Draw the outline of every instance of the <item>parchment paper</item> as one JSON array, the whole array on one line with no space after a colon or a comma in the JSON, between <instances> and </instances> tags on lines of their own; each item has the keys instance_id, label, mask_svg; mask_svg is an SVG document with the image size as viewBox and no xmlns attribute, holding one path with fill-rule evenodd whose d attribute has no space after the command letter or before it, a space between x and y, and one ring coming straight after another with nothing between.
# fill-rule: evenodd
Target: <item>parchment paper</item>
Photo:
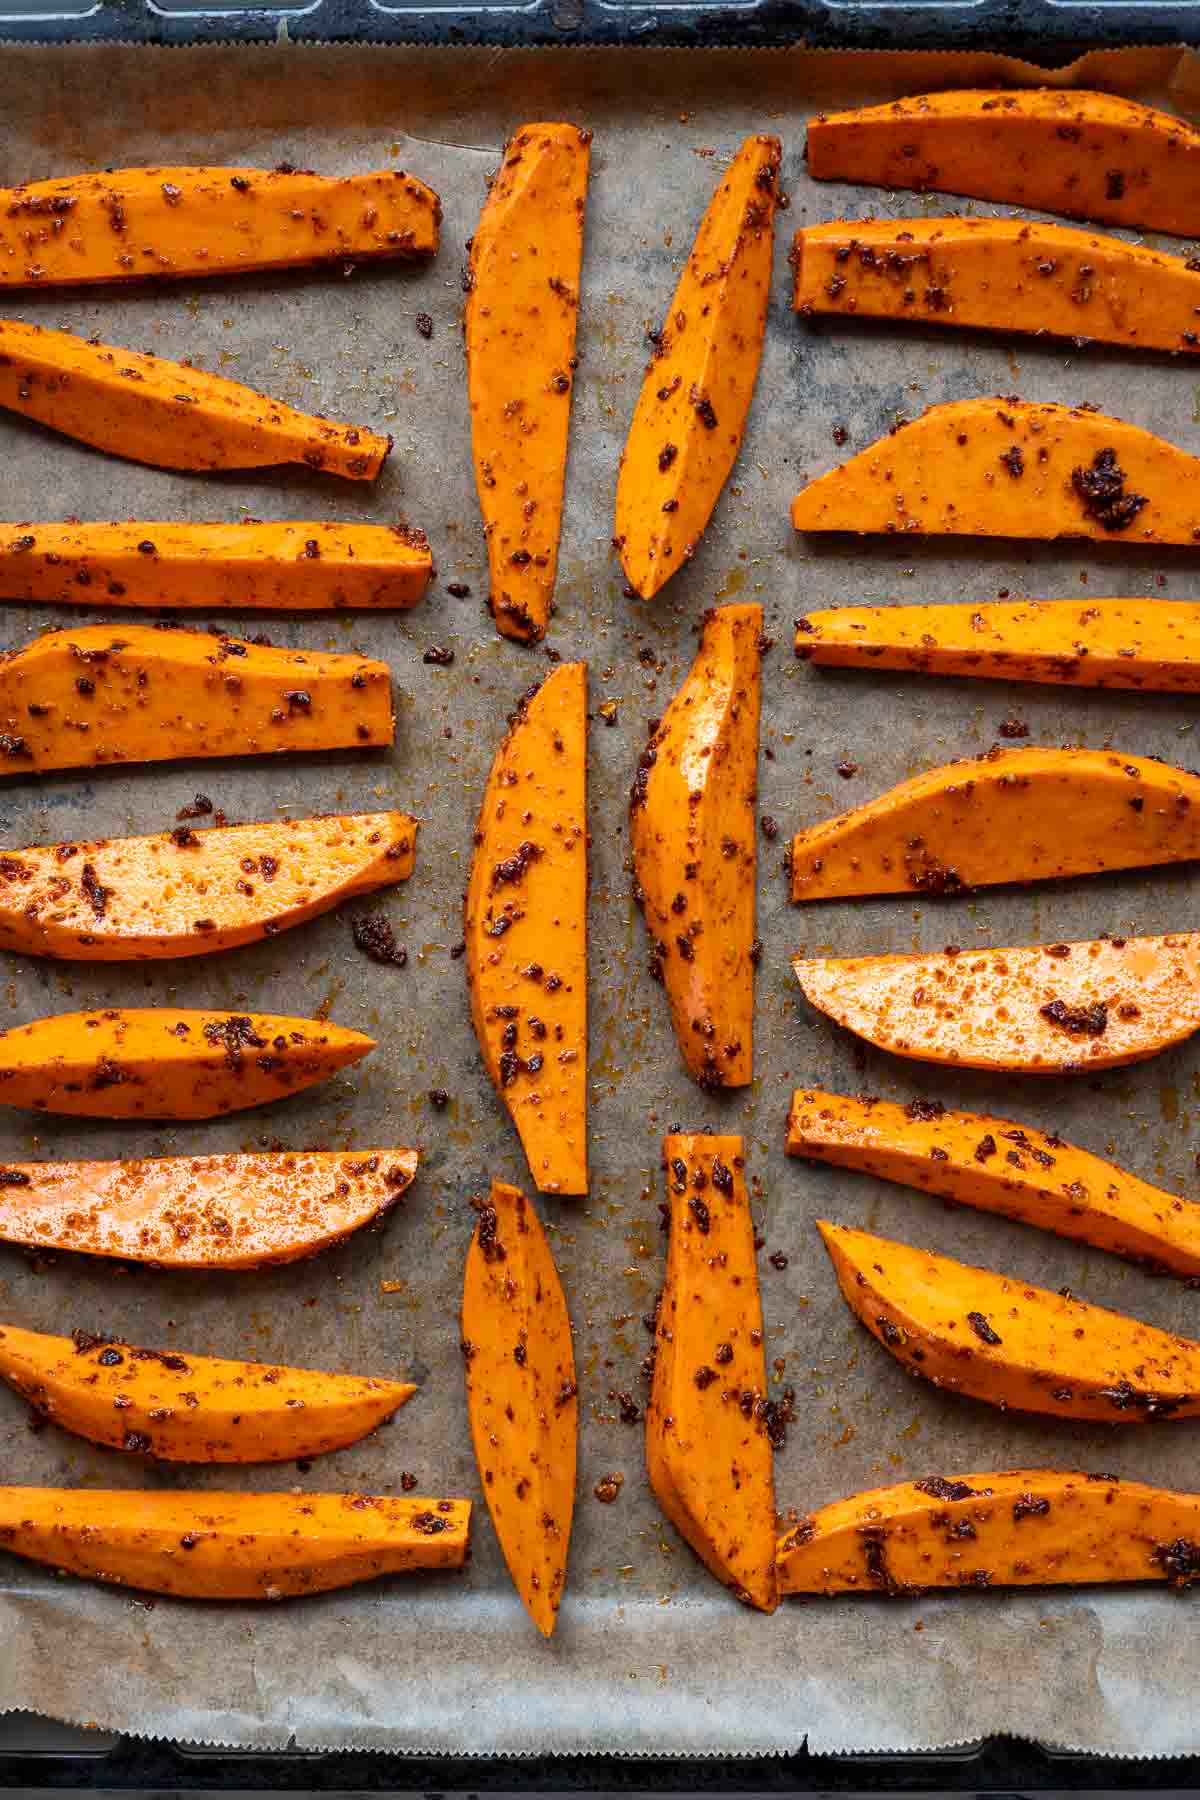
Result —
<instances>
[{"instance_id":1,"label":"parchment paper","mask_svg":"<svg viewBox=\"0 0 1200 1800\"><path fill-rule=\"evenodd\" d=\"M509 709L548 660L494 635L471 475L459 320L459 267L505 133L524 118L570 116L595 128L572 454L553 649L591 660L592 700L619 703L611 730L596 717L591 742L593 1195L585 1202L542 1202L572 1306L582 1397L581 1478L568 1595L555 1641L538 1641L509 1586L482 1503L466 1577L389 1583L274 1609L141 1601L0 1557L0 1702L112 1728L255 1746L356 1746L428 1752L714 1754L927 1746L1011 1731L1097 1752L1197 1752L1195 1602L1156 1589L785 1604L771 1620L744 1611L711 1580L658 1514L643 1477L641 1428L620 1423L612 1393L643 1398L644 1316L661 1275L659 1137L672 1125L742 1130L764 1220L763 1291L775 1379L796 1388L799 1419L778 1462L778 1503L803 1509L887 1480L1029 1464L1094 1468L1195 1487L1197 1426L1107 1429L1018 1418L917 1385L849 1319L812 1224L823 1213L1074 1291L1180 1331L1200 1333L1200 1297L1104 1256L866 1179L787 1163L781 1151L789 1093L799 1081L996 1109L1114 1155L1146 1177L1194 1196L1195 1045L1109 1076L1045 1082L936 1072L867 1051L800 1003L787 957L1154 932L1194 925L1195 875L1171 869L934 902L903 897L793 910L779 865L788 834L948 757L984 751L1013 711L1038 743L1107 744L1185 764L1198 760L1189 700L814 671L793 661L791 623L800 610L846 601L986 600L1001 595L1200 597L1195 556L1133 547L797 540L786 513L796 487L838 459L832 428L848 428L847 455L926 403L983 392L1095 404L1200 449L1200 365L923 329L799 324L788 309L790 228L841 213L944 211L952 202L808 184L801 155L807 113L940 83L1037 80L1036 71L998 58L738 53L507 53L293 48L233 50L5 49L0 60L0 182L138 162L296 162L332 172L402 164L434 184L446 204L444 246L434 266L5 298L11 314L202 362L309 408L391 429L397 449L375 491L299 474L190 478L109 459L15 419L0 418L0 515L406 519L429 530L441 582L410 615L219 620L290 644L363 649L390 659L400 697L394 752L140 768L8 782L0 793L5 845L165 829L199 788L234 820L396 804L422 817L415 876L382 902L410 956L404 972L364 962L338 915L230 955L128 969L4 959L0 1022L96 1004L169 1001L317 1013L376 1033L380 1049L353 1074L257 1113L177 1128L0 1115L0 1157L137 1155L268 1146L419 1144L424 1170L399 1217L318 1261L273 1272L194 1278L0 1248L0 1317L34 1328L106 1330L185 1350L413 1376L422 1390L388 1430L306 1469L147 1468L51 1429L32 1436L18 1400L0 1392L0 1450L6 1482L366 1489L478 1493L464 1412L457 1315L471 1194L494 1173L526 1183L519 1145L479 1066L454 947L479 789ZM762 599L775 648L766 660L760 811L780 822L779 840L762 843L755 1084L747 1094L704 1098L682 1072L629 891L624 798L645 733L686 669L704 608L730 597ZM780 132L793 210L782 216L767 350L742 458L695 560L653 604L626 599L609 543L616 464L646 350L721 164L752 128ZM1195 67L1172 52L1104 53L1051 78L1189 102ZM9 606L3 642L98 614ZM626 1476L618 1502L601 1506L592 1489L610 1471ZM432 644L454 649L452 669L421 663Z\"/></svg>"}]
</instances>

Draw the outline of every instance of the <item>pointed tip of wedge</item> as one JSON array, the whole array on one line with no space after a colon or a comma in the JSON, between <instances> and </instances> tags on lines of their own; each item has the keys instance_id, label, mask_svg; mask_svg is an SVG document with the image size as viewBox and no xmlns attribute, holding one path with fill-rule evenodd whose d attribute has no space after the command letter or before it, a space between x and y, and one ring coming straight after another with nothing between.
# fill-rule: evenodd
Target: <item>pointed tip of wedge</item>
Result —
<instances>
[{"instance_id":1,"label":"pointed tip of wedge","mask_svg":"<svg viewBox=\"0 0 1200 1800\"><path fill-rule=\"evenodd\" d=\"M535 1607L524 1593L522 1599L529 1617L541 1636L548 1641L553 1637L558 1620L558 1609L543 1603Z\"/></svg>"}]
</instances>

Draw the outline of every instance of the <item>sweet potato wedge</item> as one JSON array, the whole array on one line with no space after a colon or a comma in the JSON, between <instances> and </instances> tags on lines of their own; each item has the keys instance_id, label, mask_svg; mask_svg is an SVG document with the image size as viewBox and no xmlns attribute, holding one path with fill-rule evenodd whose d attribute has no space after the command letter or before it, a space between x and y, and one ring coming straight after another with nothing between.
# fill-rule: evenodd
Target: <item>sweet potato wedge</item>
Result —
<instances>
[{"instance_id":1,"label":"sweet potato wedge","mask_svg":"<svg viewBox=\"0 0 1200 1800\"><path fill-rule=\"evenodd\" d=\"M792 503L792 522L797 530L1054 539L1062 537L1192 546L1200 539L1200 460L1146 431L1097 413L1048 403L1027 403L1000 397L952 402L935 406L804 488Z\"/></svg>"},{"instance_id":2,"label":"sweet potato wedge","mask_svg":"<svg viewBox=\"0 0 1200 1800\"><path fill-rule=\"evenodd\" d=\"M6 1551L83 1577L171 1596L217 1600L272 1600L325 1591L388 1574L462 1567L468 1549L471 1503L466 1500L366 1496L352 1493L241 1493L0 1487L0 1545Z\"/></svg>"},{"instance_id":3,"label":"sweet potato wedge","mask_svg":"<svg viewBox=\"0 0 1200 1800\"><path fill-rule=\"evenodd\" d=\"M1154 350L1193 352L1200 348L1196 325L1200 304L1200 270L1183 259L1097 233L1020 219L950 218L844 221L809 226L796 232L792 254L795 310L805 316L845 315L1059 337Z\"/></svg>"},{"instance_id":4,"label":"sweet potato wedge","mask_svg":"<svg viewBox=\"0 0 1200 1800\"><path fill-rule=\"evenodd\" d=\"M670 1203L670 1232L665 1283L657 1309L652 1390L646 1410L646 1457L650 1484L665 1514L713 1574L748 1604L770 1613L777 1604L772 1440L778 1430L768 1394L753 1226L745 1185L742 1137L681 1134L664 1137L663 1152Z\"/></svg>"},{"instance_id":5,"label":"sweet potato wedge","mask_svg":"<svg viewBox=\"0 0 1200 1800\"><path fill-rule=\"evenodd\" d=\"M818 664L1102 688L1191 693L1200 691L1200 605L1189 602L1099 599L937 605L831 608L797 620L796 656Z\"/></svg>"},{"instance_id":6,"label":"sweet potato wedge","mask_svg":"<svg viewBox=\"0 0 1200 1800\"><path fill-rule=\"evenodd\" d=\"M738 454L758 372L768 311L781 150L777 137L757 134L747 138L729 166L703 218L661 330L651 336L652 352L621 459L613 530L628 584L644 598L651 598L694 552Z\"/></svg>"},{"instance_id":7,"label":"sweet potato wedge","mask_svg":"<svg viewBox=\"0 0 1200 1800\"><path fill-rule=\"evenodd\" d=\"M795 960L793 966L806 999L841 1025L894 1054L931 1062L1032 1073L1062 1074L1123 1065L1145 1059L1189 1037L1200 1025L1200 933L1180 933L1166 936L1007 948L843 959Z\"/></svg>"},{"instance_id":8,"label":"sweet potato wedge","mask_svg":"<svg viewBox=\"0 0 1200 1800\"><path fill-rule=\"evenodd\" d=\"M507 145L470 246L464 324L475 477L488 547L491 609L499 630L508 637L533 643L544 637L555 583L567 457L591 133L569 123L536 123L520 126Z\"/></svg>"},{"instance_id":9,"label":"sweet potato wedge","mask_svg":"<svg viewBox=\"0 0 1200 1800\"><path fill-rule=\"evenodd\" d=\"M264 822L196 831L185 825L153 837L82 842L0 852L0 949L73 960L116 961L182 957L219 951L278 934L351 898L395 884L411 875L418 821L401 812Z\"/></svg>"},{"instance_id":10,"label":"sweet potato wedge","mask_svg":"<svg viewBox=\"0 0 1200 1800\"><path fill-rule=\"evenodd\" d=\"M400 169L332 179L289 168L164 167L123 169L26 183L0 192L0 287L55 286L230 274L315 265L428 256L437 250L442 207L435 192Z\"/></svg>"},{"instance_id":11,"label":"sweet potato wedge","mask_svg":"<svg viewBox=\"0 0 1200 1800\"><path fill-rule=\"evenodd\" d=\"M0 1104L74 1115L113 1118L203 1119L274 1101L309 1086L362 1059L374 1046L373 1040L356 1031L322 1021L282 1016L163 1008L109 1010L55 1014L0 1032Z\"/></svg>"},{"instance_id":12,"label":"sweet potato wedge","mask_svg":"<svg viewBox=\"0 0 1200 1800\"><path fill-rule=\"evenodd\" d=\"M108 523L34 522L0 526L0 596L14 600L129 608L220 609L409 608L422 597L434 570L425 533L400 526L303 522L269 523L247 520L237 524L136 521Z\"/></svg>"},{"instance_id":13,"label":"sweet potato wedge","mask_svg":"<svg viewBox=\"0 0 1200 1800\"><path fill-rule=\"evenodd\" d=\"M630 830L637 895L653 945L651 972L666 985L676 1039L690 1073L704 1089L745 1086L752 1080L752 1032L755 949L756 792L759 717L762 607L749 603L715 609L706 616L699 653L641 757L631 793Z\"/></svg>"},{"instance_id":14,"label":"sweet potato wedge","mask_svg":"<svg viewBox=\"0 0 1200 1800\"><path fill-rule=\"evenodd\" d=\"M1111 1424L1134 1424L1200 1414L1200 1344L1077 1299L1067 1290L1055 1292L901 1243L819 1220L818 1225L847 1304L869 1331L913 1374L945 1388L1004 1408Z\"/></svg>"},{"instance_id":15,"label":"sweet potato wedge","mask_svg":"<svg viewBox=\"0 0 1200 1800\"><path fill-rule=\"evenodd\" d=\"M578 1407L570 1318L555 1263L534 1207L518 1189L494 1180L487 1203L477 1202L478 1220L467 1254L462 1310L462 1333L468 1407L475 1456L492 1520L511 1576L528 1613L544 1637L553 1634L563 1595L575 1496Z\"/></svg>"},{"instance_id":16,"label":"sweet potato wedge","mask_svg":"<svg viewBox=\"0 0 1200 1800\"><path fill-rule=\"evenodd\" d=\"M389 1417L417 1391L411 1384L166 1351L148 1350L84 1332L61 1338L0 1324L0 1377L28 1401L37 1415L98 1444L171 1461L214 1463L272 1462L319 1455L354 1443Z\"/></svg>"},{"instance_id":17,"label":"sweet potato wedge","mask_svg":"<svg viewBox=\"0 0 1200 1800\"><path fill-rule=\"evenodd\" d=\"M938 1102L919 1098L905 1107L871 1097L856 1098L809 1089L797 1089L788 1122L787 1151L791 1156L853 1169L1002 1216L1189 1278L1200 1276L1200 1205L1159 1189L1057 1136L995 1117L948 1110Z\"/></svg>"},{"instance_id":18,"label":"sweet potato wedge","mask_svg":"<svg viewBox=\"0 0 1200 1800\"><path fill-rule=\"evenodd\" d=\"M1186 1588L1200 1576L1200 1496L1161 1489L1117 1477L1050 1470L1018 1470L948 1478L937 1476L861 1493L817 1510L786 1530L778 1545L780 1593L827 1594L861 1592L901 1595L926 1589L1042 1585L1069 1585L1155 1580Z\"/></svg>"},{"instance_id":19,"label":"sweet potato wedge","mask_svg":"<svg viewBox=\"0 0 1200 1800\"><path fill-rule=\"evenodd\" d=\"M983 757L963 759L902 782L877 799L796 834L791 844L791 896L794 902L911 891L942 895L1005 882L1026 882L1195 859L1200 853L1200 777L1150 759L1132 758L1109 751L995 747Z\"/></svg>"},{"instance_id":20,"label":"sweet potato wedge","mask_svg":"<svg viewBox=\"0 0 1200 1800\"><path fill-rule=\"evenodd\" d=\"M96 625L47 633L0 657L0 775L118 763L388 745L395 736L388 665L356 654L301 651L257 645L228 637L141 625Z\"/></svg>"},{"instance_id":21,"label":"sweet potato wedge","mask_svg":"<svg viewBox=\"0 0 1200 1800\"><path fill-rule=\"evenodd\" d=\"M320 1151L250 1153L110 1162L55 1162L0 1165L0 1239L49 1251L66 1251L151 1263L156 1267L193 1270L247 1269L295 1261L336 1245L358 1229L380 1224L412 1184L420 1157L415 1149L387 1148L351 1153Z\"/></svg>"},{"instance_id":22,"label":"sweet potato wedge","mask_svg":"<svg viewBox=\"0 0 1200 1800\"><path fill-rule=\"evenodd\" d=\"M1200 132L1186 120L1110 93L1034 89L1023 91L958 90L927 94L811 119L807 137L808 172L814 179L832 179L923 191L935 190L1053 211L1063 215L1190 236L1200 233Z\"/></svg>"},{"instance_id":23,"label":"sweet potato wedge","mask_svg":"<svg viewBox=\"0 0 1200 1800\"><path fill-rule=\"evenodd\" d=\"M0 405L111 454L159 467L186 470L245 469L296 463L355 480L374 480L390 451L392 439L359 426L338 424L298 411L237 382L171 360L16 321L0 320Z\"/></svg>"},{"instance_id":24,"label":"sweet potato wedge","mask_svg":"<svg viewBox=\"0 0 1200 1800\"><path fill-rule=\"evenodd\" d=\"M519 1133L538 1191L578 1195L587 1193L587 934L588 838L586 818L587 670L585 663L563 663L519 705L492 765L480 810L465 905L465 964L475 1031L487 1070Z\"/></svg>"}]
</instances>

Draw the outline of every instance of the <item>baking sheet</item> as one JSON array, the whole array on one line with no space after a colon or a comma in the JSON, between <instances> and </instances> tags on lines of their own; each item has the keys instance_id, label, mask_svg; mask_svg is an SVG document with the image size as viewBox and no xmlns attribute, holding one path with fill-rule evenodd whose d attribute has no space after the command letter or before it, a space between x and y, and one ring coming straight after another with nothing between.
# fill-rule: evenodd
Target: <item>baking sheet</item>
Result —
<instances>
[{"instance_id":1,"label":"baking sheet","mask_svg":"<svg viewBox=\"0 0 1200 1800\"><path fill-rule=\"evenodd\" d=\"M401 519L428 529L441 579L411 614L195 619L306 646L362 649L391 661L400 703L395 751L70 773L0 787L5 845L165 829L199 789L235 820L398 805L422 818L414 878L381 901L410 957L403 972L363 961L341 915L225 956L127 969L3 959L0 1022L96 1004L164 1002L317 1013L376 1034L379 1050L353 1073L278 1105L202 1126L56 1121L0 1111L0 1157L145 1155L272 1146L420 1144L426 1160L407 1203L386 1227L310 1264L261 1273L183 1276L0 1248L0 1317L44 1331L82 1327L182 1349L414 1377L423 1389L387 1430L306 1469L150 1469L49 1428L33 1436L17 1399L0 1392L0 1452L8 1482L396 1490L408 1470L423 1490L478 1495L461 1388L457 1312L472 1194L493 1174L526 1183L519 1145L478 1064L455 946L479 790L509 709L548 659L494 635L471 474L460 333L460 264L505 133L526 117L573 117L595 128L570 476L552 649L590 659L592 703L618 702L611 729L596 716L591 735L593 1195L541 1205L572 1305L582 1404L579 1497L567 1598L554 1642L538 1641L509 1586L482 1503L466 1577L394 1582L273 1609L149 1602L0 1558L0 1702L116 1729L251 1746L334 1746L450 1753L734 1754L926 1747L1008 1731L1098 1753L1200 1751L1193 1602L1156 1590L786 1603L770 1620L745 1612L708 1577L660 1516L644 1482L640 1427L620 1423L615 1393L642 1397L643 1323L662 1273L658 1139L667 1128L742 1130L764 1224L763 1293L775 1382L796 1387L798 1417L777 1467L779 1506L804 1509L887 1480L1028 1464L1098 1468L1183 1487L1195 1484L1196 1425L1119 1430L1015 1418L917 1385L849 1318L812 1225L819 1214L869 1226L1200 1334L1198 1295L1088 1250L847 1173L788 1164L781 1151L789 1093L800 1082L996 1109L1114 1155L1148 1178L1193 1195L1200 1077L1194 1045L1110 1075L1044 1082L929 1070L869 1051L803 1007L787 957L1167 931L1195 923L1196 875L1173 869L934 901L919 896L791 908L780 860L790 832L952 756L983 752L1014 712L1038 743L1082 743L1195 763L1195 704L1183 699L816 671L792 659L791 622L802 610L847 601L983 600L1002 595L1200 597L1195 556L1114 546L798 541L786 508L799 483L839 459L832 428L847 427L846 455L927 403L984 392L1089 402L1200 450L1200 365L1017 340L793 319L785 261L792 227L842 213L942 211L951 202L807 183L802 123L818 105L862 103L929 84L1037 79L1001 57L315 49L5 49L0 60L0 182L136 162L294 162L332 171L403 165L436 186L446 206L443 251L428 270L375 269L6 299L11 314L204 363L309 408L391 429L397 448L374 492L299 472L190 478L111 460L18 420L0 417L0 515ZM765 663L760 809L781 827L761 848L756 1080L748 1093L703 1097L681 1070L629 890L624 797L646 733L688 665L703 610L733 597L762 599L774 648ZM646 350L721 164L751 128L780 132L792 212L782 215L767 350L742 458L695 560L654 603L627 599L609 542L615 470ZM1052 78L1190 103L1196 63L1173 52L1102 53ZM3 643L104 614L8 606ZM627 1478L613 1506L592 1492L611 1471ZM451 669L422 664L433 644L455 650Z\"/></svg>"}]
</instances>

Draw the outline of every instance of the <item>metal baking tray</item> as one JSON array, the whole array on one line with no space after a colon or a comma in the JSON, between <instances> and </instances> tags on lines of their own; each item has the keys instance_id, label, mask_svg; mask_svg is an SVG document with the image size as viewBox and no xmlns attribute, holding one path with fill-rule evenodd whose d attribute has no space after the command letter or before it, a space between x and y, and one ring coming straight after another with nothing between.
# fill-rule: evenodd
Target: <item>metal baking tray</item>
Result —
<instances>
[{"instance_id":1,"label":"metal baking tray","mask_svg":"<svg viewBox=\"0 0 1200 1800\"><path fill-rule=\"evenodd\" d=\"M0 37L21 41L189 44L270 39L281 33L296 41L408 43L593 44L774 45L800 41L829 48L992 49L1062 64L1087 48L1193 42L1200 34L1200 0L295 0L286 6L261 0L7 0L0 0Z\"/></svg>"},{"instance_id":2,"label":"metal baking tray","mask_svg":"<svg viewBox=\"0 0 1200 1800\"><path fill-rule=\"evenodd\" d=\"M1200 42L1200 0L298 0L286 5L240 0L0 0L0 41L53 44L112 42L184 46L223 41L267 41L280 36L306 42L534 45L773 45L796 42L833 49L994 49L1053 66L1095 47ZM613 1758L570 1758L443 1761L345 1752L245 1752L139 1740L65 1725L28 1714L0 1716L0 1789L30 1791L77 1789L105 1792L391 1792L437 1800L448 1794L645 1795L666 1793L990 1795L1153 1792L1200 1793L1200 1758L1157 1760L1120 1761L1069 1755L1011 1739L921 1755L793 1756L762 1760L677 1762Z\"/></svg>"}]
</instances>

